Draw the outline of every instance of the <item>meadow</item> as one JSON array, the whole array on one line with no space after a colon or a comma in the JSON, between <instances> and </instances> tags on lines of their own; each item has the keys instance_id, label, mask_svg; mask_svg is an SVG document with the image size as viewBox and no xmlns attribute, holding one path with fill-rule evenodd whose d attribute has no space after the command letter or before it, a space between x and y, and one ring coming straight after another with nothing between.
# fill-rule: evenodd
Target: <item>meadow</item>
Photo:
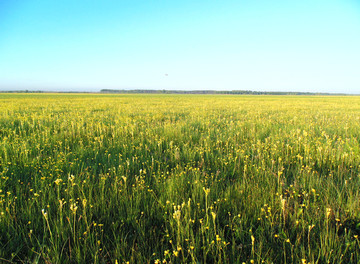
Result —
<instances>
[{"instance_id":1,"label":"meadow","mask_svg":"<svg viewBox=\"0 0 360 264\"><path fill-rule=\"evenodd\" d=\"M360 97L194 95L121 95L87 94L0 94L0 262L9 263L304 263L360 263Z\"/></svg>"}]
</instances>

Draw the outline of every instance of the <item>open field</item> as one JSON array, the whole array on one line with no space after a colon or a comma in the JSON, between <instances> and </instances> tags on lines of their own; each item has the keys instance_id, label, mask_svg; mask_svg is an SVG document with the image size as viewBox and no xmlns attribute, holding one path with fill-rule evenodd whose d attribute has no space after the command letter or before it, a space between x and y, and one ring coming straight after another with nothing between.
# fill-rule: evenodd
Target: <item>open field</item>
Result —
<instances>
[{"instance_id":1,"label":"open field","mask_svg":"<svg viewBox=\"0 0 360 264\"><path fill-rule=\"evenodd\" d=\"M40 263L294 263L360 263L360 97L240 96L212 95L137 95L61 94L0 94L0 261Z\"/></svg>"}]
</instances>

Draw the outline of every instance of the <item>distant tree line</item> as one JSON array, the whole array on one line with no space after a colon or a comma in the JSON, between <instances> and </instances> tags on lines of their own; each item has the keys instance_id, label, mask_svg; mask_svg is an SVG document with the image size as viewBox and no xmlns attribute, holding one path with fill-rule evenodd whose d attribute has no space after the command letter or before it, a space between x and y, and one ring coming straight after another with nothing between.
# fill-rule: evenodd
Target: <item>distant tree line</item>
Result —
<instances>
[{"instance_id":1,"label":"distant tree line","mask_svg":"<svg viewBox=\"0 0 360 264\"><path fill-rule=\"evenodd\" d=\"M44 91L39 90L33 91L35 90L7 90L9 91L3 90L5 91L0 91L0 93L43 93Z\"/></svg>"},{"instance_id":2,"label":"distant tree line","mask_svg":"<svg viewBox=\"0 0 360 264\"><path fill-rule=\"evenodd\" d=\"M99 92L104 93L111 93L134 94L223 94L246 95L347 95L343 93L321 93L301 92L268 92L262 91L240 90L223 91L209 90L155 90L139 89L127 90L103 89Z\"/></svg>"},{"instance_id":3,"label":"distant tree line","mask_svg":"<svg viewBox=\"0 0 360 264\"><path fill-rule=\"evenodd\" d=\"M222 94L245 95L334 95L338 95L340 96L349 95L351 94L339 93L323 93L301 92L275 92L277 91L271 92L262 91L240 90L223 91L209 90L157 90L151 89L153 90L143 89L134 89L128 90L124 89L120 90L114 89L102 89L99 93L122 94ZM52 91L30 90L10 90L6 91L0 91L0 93L93 93L95 92L77 91Z\"/></svg>"}]
</instances>

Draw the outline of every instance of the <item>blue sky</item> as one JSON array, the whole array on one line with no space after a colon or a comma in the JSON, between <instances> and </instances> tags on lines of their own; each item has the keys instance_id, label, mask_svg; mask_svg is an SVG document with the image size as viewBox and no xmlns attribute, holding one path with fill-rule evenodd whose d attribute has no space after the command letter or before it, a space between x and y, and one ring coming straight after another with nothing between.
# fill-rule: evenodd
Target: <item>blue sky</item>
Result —
<instances>
[{"instance_id":1,"label":"blue sky","mask_svg":"<svg viewBox=\"0 0 360 264\"><path fill-rule=\"evenodd\" d=\"M64 0L60 1L38 0L0 0L0 90L23 89L97 91L104 88L117 89L205 89L228 90L285 91L360 93L360 0L304 0L300 1L224 0L219 1L121 0Z\"/></svg>"}]
</instances>

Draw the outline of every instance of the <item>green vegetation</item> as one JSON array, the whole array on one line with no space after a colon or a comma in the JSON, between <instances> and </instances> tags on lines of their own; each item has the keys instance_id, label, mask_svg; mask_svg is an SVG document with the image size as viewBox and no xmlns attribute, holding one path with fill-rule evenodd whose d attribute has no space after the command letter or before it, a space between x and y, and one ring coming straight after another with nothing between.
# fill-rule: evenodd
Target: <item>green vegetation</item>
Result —
<instances>
[{"instance_id":1,"label":"green vegetation","mask_svg":"<svg viewBox=\"0 0 360 264\"><path fill-rule=\"evenodd\" d=\"M0 94L0 261L40 263L300 263L356 263L360 261L360 141L360 97L348 97L193 95L21 94Z\"/></svg>"}]
</instances>

